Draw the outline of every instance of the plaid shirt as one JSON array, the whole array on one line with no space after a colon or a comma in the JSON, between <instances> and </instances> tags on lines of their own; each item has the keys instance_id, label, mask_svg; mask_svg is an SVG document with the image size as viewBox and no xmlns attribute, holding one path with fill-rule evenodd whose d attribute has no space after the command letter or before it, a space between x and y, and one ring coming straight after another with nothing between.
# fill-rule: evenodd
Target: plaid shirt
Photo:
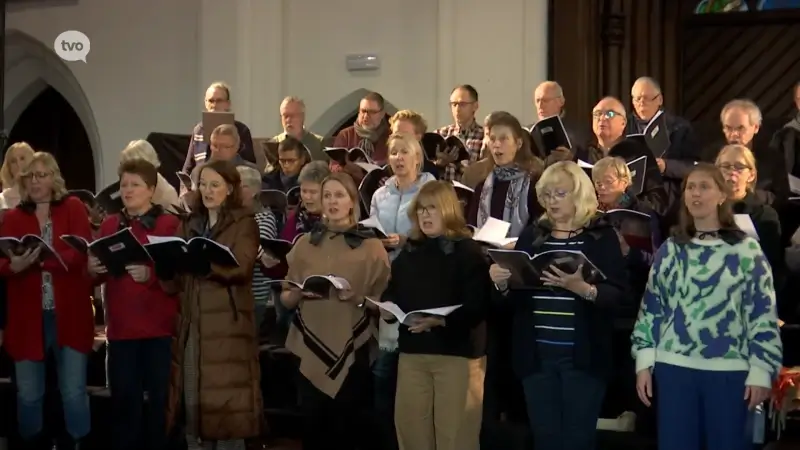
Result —
<instances>
[{"instance_id":1,"label":"plaid shirt","mask_svg":"<svg viewBox=\"0 0 800 450\"><path fill-rule=\"evenodd\" d=\"M484 132L483 127L474 121L467 127L461 128L456 124L447 125L437 130L436 132L446 138L450 136L456 136L463 140L469 153L469 165L480 160L481 152L483 146ZM445 169L444 174L439 178L449 181L460 179L463 168L453 164L449 164Z\"/></svg>"}]
</instances>

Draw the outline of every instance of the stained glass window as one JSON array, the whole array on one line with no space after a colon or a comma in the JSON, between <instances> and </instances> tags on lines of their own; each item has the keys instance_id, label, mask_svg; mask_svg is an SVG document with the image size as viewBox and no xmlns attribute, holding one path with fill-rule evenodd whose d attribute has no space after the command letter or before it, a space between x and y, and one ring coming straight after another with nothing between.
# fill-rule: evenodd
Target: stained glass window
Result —
<instances>
[{"instance_id":1,"label":"stained glass window","mask_svg":"<svg viewBox=\"0 0 800 450\"><path fill-rule=\"evenodd\" d=\"M749 11L746 0L700 0L695 7L695 14L719 13L738 12L744 12ZM757 10L760 11L794 9L800 9L800 0L759 0L757 4Z\"/></svg>"}]
</instances>

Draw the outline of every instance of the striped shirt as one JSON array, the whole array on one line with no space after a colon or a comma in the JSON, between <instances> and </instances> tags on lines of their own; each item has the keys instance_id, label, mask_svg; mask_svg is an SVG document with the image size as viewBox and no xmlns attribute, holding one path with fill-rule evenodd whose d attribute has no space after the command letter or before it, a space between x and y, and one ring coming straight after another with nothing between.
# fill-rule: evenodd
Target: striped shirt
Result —
<instances>
[{"instance_id":1,"label":"striped shirt","mask_svg":"<svg viewBox=\"0 0 800 450\"><path fill-rule=\"evenodd\" d=\"M534 290L532 296L534 307L533 311L536 340L538 351L544 358L558 358L572 355L574 343L575 317L575 302L584 300L575 294L562 288L546 288ZM566 250L583 251L584 241L582 234L566 239L559 239L550 237L542 244L541 251Z\"/></svg>"},{"instance_id":2,"label":"striped shirt","mask_svg":"<svg viewBox=\"0 0 800 450\"><path fill-rule=\"evenodd\" d=\"M270 280L262 271L261 263L257 262L254 272L252 287L255 304L266 304L268 305L272 303L272 290L271 285L266 283ZM258 226L260 239L276 239L278 232L276 217L268 208L255 214L255 219Z\"/></svg>"}]
</instances>

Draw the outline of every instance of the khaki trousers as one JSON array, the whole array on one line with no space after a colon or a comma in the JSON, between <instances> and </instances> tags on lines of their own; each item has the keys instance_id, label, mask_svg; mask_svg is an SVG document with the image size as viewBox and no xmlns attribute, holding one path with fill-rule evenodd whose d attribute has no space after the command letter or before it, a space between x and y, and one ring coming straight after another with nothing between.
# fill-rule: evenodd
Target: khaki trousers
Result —
<instances>
[{"instance_id":1,"label":"khaki trousers","mask_svg":"<svg viewBox=\"0 0 800 450\"><path fill-rule=\"evenodd\" d=\"M409 354L401 353L399 357L395 407L395 425L400 450L478 450L482 418L485 366L486 358L469 359L462 357L439 355Z\"/></svg>"}]
</instances>

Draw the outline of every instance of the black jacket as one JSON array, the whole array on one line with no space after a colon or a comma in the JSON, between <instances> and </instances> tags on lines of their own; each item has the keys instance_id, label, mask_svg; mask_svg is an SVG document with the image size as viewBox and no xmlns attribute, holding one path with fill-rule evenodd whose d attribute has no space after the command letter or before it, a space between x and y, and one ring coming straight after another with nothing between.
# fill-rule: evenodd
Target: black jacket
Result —
<instances>
[{"instance_id":1,"label":"black jacket","mask_svg":"<svg viewBox=\"0 0 800 450\"><path fill-rule=\"evenodd\" d=\"M618 234L608 221L599 217L586 226L582 234L586 236L585 254L606 276L605 281L596 284L597 296L594 302L580 300L575 304L574 363L576 368L602 377L610 376L613 368L612 338L618 305L627 301L628 292L628 277L625 260L622 254ZM512 352L512 362L517 376L523 378L537 371L539 364L534 324L533 301L529 292L525 290L513 290L503 297L514 309ZM548 238L551 228L546 221L541 220L523 231L515 248L534 254L538 252L544 241Z\"/></svg>"},{"instance_id":2,"label":"black jacket","mask_svg":"<svg viewBox=\"0 0 800 450\"><path fill-rule=\"evenodd\" d=\"M445 327L435 327L428 332L412 334L408 330L408 326L400 324L398 344L400 352L407 353L461 356L471 358L482 357L485 353L486 332L484 323L492 286L489 276L489 267L480 245L471 239L450 240L445 238L437 238L418 241L409 240L392 263L391 271L392 275L388 287L382 297L382 301L392 301L406 312L456 305L463 305L445 318Z\"/></svg>"},{"instance_id":3,"label":"black jacket","mask_svg":"<svg viewBox=\"0 0 800 450\"><path fill-rule=\"evenodd\" d=\"M663 155L653 155L665 160L665 169L662 175L669 200L670 210L674 210L680 199L681 195L680 188L682 181L693 167L695 162L701 159L701 149L694 133L690 122L683 118L664 111L664 115L669 133L670 145ZM638 117L632 112L628 118L626 135L639 133Z\"/></svg>"},{"instance_id":4,"label":"black jacket","mask_svg":"<svg viewBox=\"0 0 800 450\"><path fill-rule=\"evenodd\" d=\"M758 199L777 210L781 210L783 205L787 202L790 195L787 168L783 153L779 148L773 147L770 143L754 138L750 145L756 160L757 180L755 194ZM703 160L714 163L720 151L727 143L723 142L717 142L706 147L703 152Z\"/></svg>"},{"instance_id":5,"label":"black jacket","mask_svg":"<svg viewBox=\"0 0 800 450\"><path fill-rule=\"evenodd\" d=\"M748 214L752 220L759 237L759 242L763 252L772 269L775 291L779 294L786 279L785 249L781 237L781 225L778 214L775 209L765 203L752 193L748 193L745 198L733 205L733 211L737 214Z\"/></svg>"}]
</instances>

